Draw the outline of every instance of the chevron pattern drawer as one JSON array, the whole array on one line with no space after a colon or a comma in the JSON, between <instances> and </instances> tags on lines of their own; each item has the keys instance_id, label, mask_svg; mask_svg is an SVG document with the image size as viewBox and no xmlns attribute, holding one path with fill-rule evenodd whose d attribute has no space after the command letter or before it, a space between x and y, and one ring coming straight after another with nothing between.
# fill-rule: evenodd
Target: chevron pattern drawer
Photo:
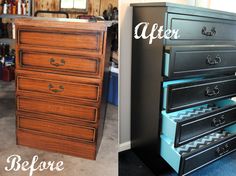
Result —
<instances>
[{"instance_id":1,"label":"chevron pattern drawer","mask_svg":"<svg viewBox=\"0 0 236 176\"><path fill-rule=\"evenodd\" d=\"M111 47L109 31L111 23L97 22L99 23L82 22L79 20L72 21L67 19L63 20L56 19L52 20L31 18L19 19L15 20L16 26L17 40L16 77L16 100L17 106L16 111L17 127L16 132L17 140L17 144L21 145L85 158L95 160L102 139L104 122L106 113L106 95L108 84L110 51Z\"/></svg>"},{"instance_id":2,"label":"chevron pattern drawer","mask_svg":"<svg viewBox=\"0 0 236 176\"><path fill-rule=\"evenodd\" d=\"M168 137L171 140L175 147L185 144L189 142L202 136L218 130L224 127L234 124L236 121L235 115L236 111L236 102L229 99L215 102L210 104L206 104L192 108L184 109L186 110L176 111L172 113L166 113L166 111L162 111L162 129L161 133Z\"/></svg>"},{"instance_id":3,"label":"chevron pattern drawer","mask_svg":"<svg viewBox=\"0 0 236 176\"><path fill-rule=\"evenodd\" d=\"M166 160L168 160L173 169L181 175L185 175L199 168L203 165L208 164L219 158L236 150L236 129L234 125L234 131L228 133L227 129L225 130L209 134L192 142L188 143L177 148L173 148L172 145L165 136L161 136L161 150L160 152L162 157Z\"/></svg>"},{"instance_id":4,"label":"chevron pattern drawer","mask_svg":"<svg viewBox=\"0 0 236 176\"><path fill-rule=\"evenodd\" d=\"M234 32L236 28L236 14L213 10L180 5L168 3L154 3L142 4L136 3L132 4L133 10L133 28L134 36L132 42L132 80L131 85L132 89L131 96L131 144L132 148L142 160L145 163L155 171L157 175L165 175L164 169L166 164L170 165L179 175L187 175L236 150L236 102L234 97L236 97L236 78L235 74L236 70L236 36ZM178 31L178 37L157 38L163 25L164 35L170 31Z\"/></svg>"}]
</instances>

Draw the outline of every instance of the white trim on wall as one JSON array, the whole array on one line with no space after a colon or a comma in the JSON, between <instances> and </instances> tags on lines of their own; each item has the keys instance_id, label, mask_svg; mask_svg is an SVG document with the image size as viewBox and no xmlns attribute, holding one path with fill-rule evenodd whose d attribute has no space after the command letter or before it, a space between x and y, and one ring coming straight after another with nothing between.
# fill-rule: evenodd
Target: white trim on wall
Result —
<instances>
[{"instance_id":1,"label":"white trim on wall","mask_svg":"<svg viewBox=\"0 0 236 176\"><path fill-rule=\"evenodd\" d=\"M129 141L124 143L123 143L119 145L119 152L125 151L131 149L131 142Z\"/></svg>"}]
</instances>

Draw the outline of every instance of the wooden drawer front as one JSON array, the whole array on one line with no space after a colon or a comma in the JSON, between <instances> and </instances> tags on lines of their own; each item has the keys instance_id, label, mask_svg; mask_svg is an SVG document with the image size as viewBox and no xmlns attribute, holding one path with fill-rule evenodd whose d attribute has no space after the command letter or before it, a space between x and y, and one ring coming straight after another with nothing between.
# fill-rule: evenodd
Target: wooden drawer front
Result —
<instances>
[{"instance_id":1,"label":"wooden drawer front","mask_svg":"<svg viewBox=\"0 0 236 176\"><path fill-rule=\"evenodd\" d=\"M18 32L18 44L21 45L25 45L43 47L56 48L60 48L64 50L86 50L89 52L102 53L103 36L103 32L93 31L85 31L87 32L79 31L70 31L48 30L44 28L38 29L40 28L34 28L30 29L19 29Z\"/></svg>"},{"instance_id":2,"label":"wooden drawer front","mask_svg":"<svg viewBox=\"0 0 236 176\"><path fill-rule=\"evenodd\" d=\"M91 58L80 56L65 55L61 55L49 53L44 53L29 51L20 50L19 53L19 65L21 68L32 69L36 69L52 71L61 72L67 72L73 74L78 74L86 76L99 76L101 68L101 66L100 59L96 58Z\"/></svg>"},{"instance_id":3,"label":"wooden drawer front","mask_svg":"<svg viewBox=\"0 0 236 176\"><path fill-rule=\"evenodd\" d=\"M63 123L59 123L42 120L41 120L36 117L36 119L32 113L32 115L31 117L21 116L18 117L18 126L20 129L31 130L44 133L45 134L49 133L53 135L60 136L77 139L89 142L94 142L95 140L95 129L93 128L79 126L71 125Z\"/></svg>"},{"instance_id":4,"label":"wooden drawer front","mask_svg":"<svg viewBox=\"0 0 236 176\"><path fill-rule=\"evenodd\" d=\"M233 131L227 129L218 132L212 133L197 140L184 145L177 148L174 148L166 136L162 135L161 138L161 155L172 167L180 175L186 175L224 156L236 150L236 142L235 125Z\"/></svg>"},{"instance_id":5,"label":"wooden drawer front","mask_svg":"<svg viewBox=\"0 0 236 176\"><path fill-rule=\"evenodd\" d=\"M98 102L99 98L99 86L97 85L78 83L74 83L58 81L52 80L38 79L20 76L18 76L17 79L17 91L28 91L32 92L39 93L47 94L59 97L63 97L75 99L82 99L88 101Z\"/></svg>"},{"instance_id":6,"label":"wooden drawer front","mask_svg":"<svg viewBox=\"0 0 236 176\"><path fill-rule=\"evenodd\" d=\"M74 156L76 156L95 160L96 154L96 148L95 144L89 143L84 143L76 141L64 139L59 139L52 136L46 136L39 133L32 132L32 133L24 131L25 130L17 130L17 144L35 148L54 152L57 152Z\"/></svg>"},{"instance_id":7,"label":"wooden drawer front","mask_svg":"<svg viewBox=\"0 0 236 176\"><path fill-rule=\"evenodd\" d=\"M191 46L189 47L171 47L169 53L165 53L165 64L164 75L168 77L181 77L185 76L211 74L228 73L232 73L236 72L236 58L235 60L236 52L236 47L195 47Z\"/></svg>"},{"instance_id":8,"label":"wooden drawer front","mask_svg":"<svg viewBox=\"0 0 236 176\"><path fill-rule=\"evenodd\" d=\"M234 21L226 20L222 20L211 18L206 18L202 17L192 16L173 14L168 14L168 29L172 29L179 30L179 36L181 36L177 39L171 38L170 40L166 40L167 45L168 44L173 44L178 43L185 44L192 43L197 44L218 43L222 43L229 44L226 42L232 42L236 41L236 37L235 33L236 29L236 22Z\"/></svg>"},{"instance_id":9,"label":"wooden drawer front","mask_svg":"<svg viewBox=\"0 0 236 176\"><path fill-rule=\"evenodd\" d=\"M187 83L181 82L186 80L182 80L165 82L163 85L164 87L164 93L163 108L168 112L169 112L186 108L198 105L225 98L228 98L236 96L236 77L234 76L230 76L228 77L224 77L213 79L197 80L199 79L189 79L190 82L185 82Z\"/></svg>"},{"instance_id":10,"label":"wooden drawer front","mask_svg":"<svg viewBox=\"0 0 236 176\"><path fill-rule=\"evenodd\" d=\"M55 101L46 100L42 100L27 98L19 96L17 98L17 110L22 111L36 113L52 114L57 115L66 116L68 117L80 119L81 121L96 122L97 122L97 108L93 107L76 105L72 104L68 104L58 103L55 99Z\"/></svg>"},{"instance_id":11,"label":"wooden drawer front","mask_svg":"<svg viewBox=\"0 0 236 176\"><path fill-rule=\"evenodd\" d=\"M162 134L163 134L173 141L175 147L185 144L198 138L211 133L219 130L225 127L236 123L236 117L235 119L236 109L236 102L229 99L228 100L224 100L216 102L212 104L208 104L171 113L162 112Z\"/></svg>"}]
</instances>

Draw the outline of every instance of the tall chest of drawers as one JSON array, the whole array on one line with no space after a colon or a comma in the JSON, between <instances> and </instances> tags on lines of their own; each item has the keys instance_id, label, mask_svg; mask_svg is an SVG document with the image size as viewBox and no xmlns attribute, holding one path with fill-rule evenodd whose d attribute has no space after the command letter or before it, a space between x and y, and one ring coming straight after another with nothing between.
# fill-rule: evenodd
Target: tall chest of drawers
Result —
<instances>
[{"instance_id":1,"label":"tall chest of drawers","mask_svg":"<svg viewBox=\"0 0 236 176\"><path fill-rule=\"evenodd\" d=\"M104 121L106 112L106 97L109 66L110 50L109 28L110 24L103 22L86 22L77 20L57 19L26 18L16 20L17 46L16 72L17 128L16 132L17 140L17 144L50 151L91 159L96 159L96 155L102 138Z\"/></svg>"},{"instance_id":2,"label":"tall chest of drawers","mask_svg":"<svg viewBox=\"0 0 236 176\"><path fill-rule=\"evenodd\" d=\"M133 10L132 68L131 123L131 144L132 148L142 159L146 163L156 171L160 176L164 169L162 162L164 160L180 175L187 175L200 168L236 150L236 103L232 98L236 96L236 19L236 14L225 12L207 9L174 4L170 3L149 3L145 4L132 4ZM158 29L163 25L162 36L164 31L171 30L178 30L178 38L171 37L168 39L163 38L158 39ZM152 29L157 29L152 35L157 38L150 43L150 36ZM140 36L135 38L135 35Z\"/></svg>"}]
</instances>

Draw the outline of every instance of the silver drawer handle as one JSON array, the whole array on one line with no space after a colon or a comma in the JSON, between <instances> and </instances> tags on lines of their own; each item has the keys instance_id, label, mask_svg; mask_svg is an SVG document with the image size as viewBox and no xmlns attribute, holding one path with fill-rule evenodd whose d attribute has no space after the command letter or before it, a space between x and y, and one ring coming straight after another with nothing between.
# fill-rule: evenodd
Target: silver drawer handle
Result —
<instances>
[{"instance_id":1,"label":"silver drawer handle","mask_svg":"<svg viewBox=\"0 0 236 176\"><path fill-rule=\"evenodd\" d=\"M230 151L229 146L227 143L225 145L217 148L216 151L217 155L220 156L221 156L229 152Z\"/></svg>"},{"instance_id":2,"label":"silver drawer handle","mask_svg":"<svg viewBox=\"0 0 236 176\"><path fill-rule=\"evenodd\" d=\"M206 88L205 93L206 96L210 97L218 95L220 92L220 91L217 85L212 89L209 87Z\"/></svg>"},{"instance_id":3,"label":"silver drawer handle","mask_svg":"<svg viewBox=\"0 0 236 176\"><path fill-rule=\"evenodd\" d=\"M212 27L210 31L207 31L207 29L205 25L202 29L201 33L203 34L201 35L210 36L215 36L216 32L216 31L215 27Z\"/></svg>"},{"instance_id":4,"label":"silver drawer handle","mask_svg":"<svg viewBox=\"0 0 236 176\"><path fill-rule=\"evenodd\" d=\"M216 65L222 62L222 60L220 56L218 55L217 54L215 58L213 58L209 55L208 54L206 61L207 64L210 65Z\"/></svg>"}]
</instances>

